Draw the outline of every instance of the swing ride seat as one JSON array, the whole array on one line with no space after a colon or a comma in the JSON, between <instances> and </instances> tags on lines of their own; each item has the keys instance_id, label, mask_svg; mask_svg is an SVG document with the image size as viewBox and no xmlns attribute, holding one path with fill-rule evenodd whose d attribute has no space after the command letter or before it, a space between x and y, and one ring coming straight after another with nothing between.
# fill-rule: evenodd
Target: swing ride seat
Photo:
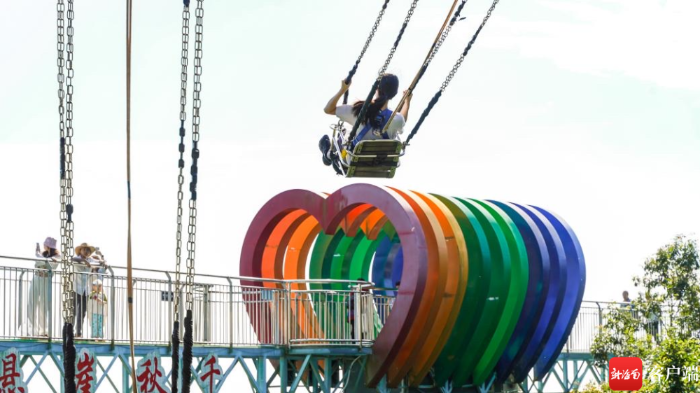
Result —
<instances>
[{"instance_id":1,"label":"swing ride seat","mask_svg":"<svg viewBox=\"0 0 700 393\"><path fill-rule=\"evenodd\" d=\"M358 143L352 153L348 152L349 159L345 171L345 178L393 178L400 158L403 147L401 141L393 140L366 140Z\"/></svg>"}]
</instances>

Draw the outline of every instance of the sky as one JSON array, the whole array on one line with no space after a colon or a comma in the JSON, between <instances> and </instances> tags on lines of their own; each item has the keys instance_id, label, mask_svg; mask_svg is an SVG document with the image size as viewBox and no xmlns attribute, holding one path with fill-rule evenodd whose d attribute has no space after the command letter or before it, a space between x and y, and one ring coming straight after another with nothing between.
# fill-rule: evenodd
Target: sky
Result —
<instances>
[{"instance_id":1,"label":"sky","mask_svg":"<svg viewBox=\"0 0 700 393\"><path fill-rule=\"evenodd\" d=\"M342 179L322 164L316 142L335 120L321 111L355 61L381 4L379 0L269 0L249 2L209 1L205 3L196 272L237 276L240 250L249 223L266 200L292 187L331 193L344 185L362 182L454 196L491 199L536 205L557 213L573 227L583 247L587 271L586 300L619 300L646 258L681 232L697 239L700 233L700 52L693 50L700 35L700 3L694 0L502 0L452 83L409 147L394 180ZM0 166L2 170L0 255L32 257L35 244L48 236L59 237L59 169L55 6L50 2L8 1L0 18L4 46L0 100ZM111 264L125 267L127 240L125 50L124 3L90 1L75 4L74 186L75 240L99 246ZM175 1L134 1L132 85L132 185L134 266L174 270L179 112L181 4ZM412 125L444 79L491 4L489 0L470 0L460 21L416 89L408 121ZM448 0L422 1L388 70L400 77L402 91L417 71L452 2ZM408 7L409 0L394 0L353 82L350 99L363 99L386 57Z\"/></svg>"}]
</instances>

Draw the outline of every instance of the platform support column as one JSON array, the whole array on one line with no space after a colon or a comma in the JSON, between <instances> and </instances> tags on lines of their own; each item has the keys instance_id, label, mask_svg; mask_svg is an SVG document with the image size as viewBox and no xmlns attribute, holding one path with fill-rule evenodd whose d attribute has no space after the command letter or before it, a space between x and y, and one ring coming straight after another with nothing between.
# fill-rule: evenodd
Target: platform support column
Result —
<instances>
[{"instance_id":1,"label":"platform support column","mask_svg":"<svg viewBox=\"0 0 700 393\"><path fill-rule=\"evenodd\" d=\"M324 384L324 393L331 393L332 379L335 364L331 360L328 356L325 359L324 376L323 380Z\"/></svg>"},{"instance_id":2,"label":"platform support column","mask_svg":"<svg viewBox=\"0 0 700 393\"><path fill-rule=\"evenodd\" d=\"M265 356L260 356L255 359L256 366L257 372L257 378L256 382L257 388L257 393L267 393L267 375L266 368L267 360Z\"/></svg>"},{"instance_id":3,"label":"platform support column","mask_svg":"<svg viewBox=\"0 0 700 393\"><path fill-rule=\"evenodd\" d=\"M279 366L280 384L280 390L285 393L289 390L287 390L288 385L287 364L287 360L286 356L282 355L280 358Z\"/></svg>"}]
</instances>

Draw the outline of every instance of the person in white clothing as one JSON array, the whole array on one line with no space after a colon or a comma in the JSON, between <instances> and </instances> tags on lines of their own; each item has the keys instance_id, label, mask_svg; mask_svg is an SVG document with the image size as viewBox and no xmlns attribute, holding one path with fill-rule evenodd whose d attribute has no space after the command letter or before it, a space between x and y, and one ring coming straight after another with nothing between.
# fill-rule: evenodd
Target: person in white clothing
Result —
<instances>
[{"instance_id":1,"label":"person in white clothing","mask_svg":"<svg viewBox=\"0 0 700 393\"><path fill-rule=\"evenodd\" d=\"M58 263L60 259L60 253L57 249L57 240L51 237L47 237L43 244L43 252L40 248L39 243L36 244L36 258L43 259L35 261L35 270L29 290L27 305L27 320L28 334L32 336L48 336L47 326L49 310L50 305L48 300L51 289L51 280L50 271L54 271L58 267Z\"/></svg>"},{"instance_id":2,"label":"person in white clothing","mask_svg":"<svg viewBox=\"0 0 700 393\"><path fill-rule=\"evenodd\" d=\"M389 125L388 123L394 111L388 109L388 102L397 95L399 84L398 78L392 74L384 74L381 79L374 98L368 107L364 120L358 129L355 138L352 142L352 148L362 140L395 139L402 133L408 116L412 94L407 96L399 112L395 114ZM338 102L348 89L350 85L343 80L339 91L329 100L324 109L325 114L334 115L343 121L354 126L357 121L365 101L358 101L353 104L338 105ZM339 158L343 159L346 155L344 150L339 152L334 151L329 135L324 135L319 142L319 148L322 153L323 162L327 167L335 163ZM340 170L333 165L337 172Z\"/></svg>"},{"instance_id":3,"label":"person in white clothing","mask_svg":"<svg viewBox=\"0 0 700 393\"><path fill-rule=\"evenodd\" d=\"M105 328L107 325L107 298L102 287L102 281L96 278L92 283L92 290L89 296L88 303L88 319L90 322L92 338L101 339L105 338Z\"/></svg>"},{"instance_id":4,"label":"person in white clothing","mask_svg":"<svg viewBox=\"0 0 700 393\"><path fill-rule=\"evenodd\" d=\"M104 273L106 266L106 262L101 258L95 259L91 257L96 250L96 248L86 243L83 243L75 248L76 257L73 258L75 275L74 280L74 290L75 294L74 309L74 318L75 338L82 338L83 322L87 313L87 302L91 287L89 285L92 281L91 273Z\"/></svg>"}]
</instances>

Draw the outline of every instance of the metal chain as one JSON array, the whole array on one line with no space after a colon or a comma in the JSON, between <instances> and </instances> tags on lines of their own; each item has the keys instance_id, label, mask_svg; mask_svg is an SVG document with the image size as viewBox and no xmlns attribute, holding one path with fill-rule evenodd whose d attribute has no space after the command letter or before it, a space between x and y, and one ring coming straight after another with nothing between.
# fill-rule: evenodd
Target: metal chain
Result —
<instances>
[{"instance_id":1,"label":"metal chain","mask_svg":"<svg viewBox=\"0 0 700 393\"><path fill-rule=\"evenodd\" d=\"M366 41L362 50L356 62L356 65L360 63L369 47L377 31L385 13L389 0L386 0L377 18L374 23L369 36Z\"/></svg>"},{"instance_id":2,"label":"metal chain","mask_svg":"<svg viewBox=\"0 0 700 393\"><path fill-rule=\"evenodd\" d=\"M178 180L178 191L177 196L178 200L177 209L176 259L174 306L175 321L179 321L180 298L181 288L180 280L182 233L182 219L183 211L182 207L184 176L183 177L185 144L184 145L185 130L184 123L186 119L186 103L187 81L188 56L189 38L189 6L184 6L182 17L183 18L182 25L181 72L180 116L181 125L179 131L180 140L179 149L180 154L178 164L179 169Z\"/></svg>"},{"instance_id":3,"label":"metal chain","mask_svg":"<svg viewBox=\"0 0 700 393\"><path fill-rule=\"evenodd\" d=\"M480 32L485 25L499 1L500 0L494 0L492 4L482 22L465 49L455 64L445 80L442 84L440 90L443 93L448 86L458 70L461 66L465 58L478 36Z\"/></svg>"},{"instance_id":4,"label":"metal chain","mask_svg":"<svg viewBox=\"0 0 700 393\"><path fill-rule=\"evenodd\" d=\"M195 260L196 238L196 221L197 211L196 204L197 194L196 190L198 175L198 169L197 165L199 156L199 151L198 147L199 137L200 113L201 101L200 97L201 89L201 79L202 67L201 63L203 52L202 48L203 30L203 0L198 0L195 14L196 18L195 33L195 51L193 87L192 140L193 140L192 151L192 159L190 191L191 195L189 205L190 213L188 229L188 250L186 287L187 291L186 298L186 310L192 310L193 302L193 288Z\"/></svg>"},{"instance_id":5,"label":"metal chain","mask_svg":"<svg viewBox=\"0 0 700 393\"><path fill-rule=\"evenodd\" d=\"M183 21L182 26L181 71L180 119L183 123L186 119L186 104L187 76L188 58L189 36L189 19L190 17L189 6L184 6L182 16Z\"/></svg>"},{"instance_id":6,"label":"metal chain","mask_svg":"<svg viewBox=\"0 0 700 393\"><path fill-rule=\"evenodd\" d=\"M377 80L380 80L385 73L389 66L393 58L403 34L414 13L417 6L418 0L414 0L404 20L401 31L394 44L384 64L380 70L378 76Z\"/></svg>"},{"instance_id":7,"label":"metal chain","mask_svg":"<svg viewBox=\"0 0 700 393\"><path fill-rule=\"evenodd\" d=\"M442 84L440 89L433 97L421 115L418 121L404 143L404 151L412 139L417 133L421 126L436 104L462 64L466 56L476 40L478 36L488 20L499 1L500 0L494 0L491 6L478 29L477 29L472 38L443 83Z\"/></svg>"},{"instance_id":8,"label":"metal chain","mask_svg":"<svg viewBox=\"0 0 700 393\"><path fill-rule=\"evenodd\" d=\"M383 17L385 13L387 7L390 0L384 0L384 3L377 18L374 23L369 36L366 41L360 54L345 80L346 83L351 83L352 79L356 72L358 68L360 63L369 47L377 31ZM347 104L349 96L349 89L344 92L343 98L343 105ZM337 124L342 125L342 120Z\"/></svg>"},{"instance_id":9,"label":"metal chain","mask_svg":"<svg viewBox=\"0 0 700 393\"><path fill-rule=\"evenodd\" d=\"M451 19L446 19L441 29L440 35L432 45L426 58L421 68L406 92L403 96L383 128L380 135L385 134L391 125L396 115L402 108L408 96L412 94L413 91L427 70L430 64L449 35L452 28L458 19L467 1L468 0L462 0L459 6L458 6ZM455 0L450 10L450 14L454 10L458 0Z\"/></svg>"},{"instance_id":10,"label":"metal chain","mask_svg":"<svg viewBox=\"0 0 700 393\"><path fill-rule=\"evenodd\" d=\"M68 322L70 317L67 313L66 305L70 291L66 291L67 272L69 272L66 248L66 222L67 218L65 214L66 197L65 180L65 125L64 116L65 112L64 103L65 96L64 85L65 80L64 71L65 62L64 58L65 44L64 34L65 30L65 20L64 22L65 6L63 0L57 0L57 46L58 56L57 60L58 72L57 78L59 86L58 92L59 102L59 119L60 141L60 192L61 250L63 273L61 277L63 291L62 296L62 307L64 320Z\"/></svg>"},{"instance_id":11,"label":"metal chain","mask_svg":"<svg viewBox=\"0 0 700 393\"><path fill-rule=\"evenodd\" d=\"M404 22L398 35L383 66L379 71L377 78L372 87L365 101L358 114L357 119L347 138L346 145L346 149L352 150L352 143L355 138L360 125L360 124L365 123L365 117L371 101L378 87L382 77L383 77L391 62L406 29L415 11L415 9L419 0L413 0L410 8L404 20Z\"/></svg>"},{"instance_id":12,"label":"metal chain","mask_svg":"<svg viewBox=\"0 0 700 393\"><path fill-rule=\"evenodd\" d=\"M73 91L72 79L74 75L73 66L73 0L68 0L67 19L67 27L64 27L64 20L65 6L63 0L57 0L57 45L58 55L59 109L61 144L61 194L60 198L61 206L60 216L61 222L61 245L63 273L62 277L63 297L63 315L65 323L71 323L74 315L74 295L73 290L74 270L72 262L73 252L73 236L74 226L72 218L73 212L72 198L73 194L72 183L72 161L73 147L72 143L73 129L72 123L73 117L73 105L72 101ZM64 39L64 30L67 34L67 44ZM66 71L65 78L63 71L65 65ZM62 90L65 81L66 91ZM65 113L64 110L64 97L65 99ZM64 49L66 57L64 62Z\"/></svg>"},{"instance_id":13,"label":"metal chain","mask_svg":"<svg viewBox=\"0 0 700 393\"><path fill-rule=\"evenodd\" d=\"M462 0L460 5L449 24L445 29L441 35L438 41L434 47L428 59L424 62L424 66L430 64L436 55L450 33L452 28L456 22L460 15L463 8L467 1L468 0Z\"/></svg>"}]
</instances>

